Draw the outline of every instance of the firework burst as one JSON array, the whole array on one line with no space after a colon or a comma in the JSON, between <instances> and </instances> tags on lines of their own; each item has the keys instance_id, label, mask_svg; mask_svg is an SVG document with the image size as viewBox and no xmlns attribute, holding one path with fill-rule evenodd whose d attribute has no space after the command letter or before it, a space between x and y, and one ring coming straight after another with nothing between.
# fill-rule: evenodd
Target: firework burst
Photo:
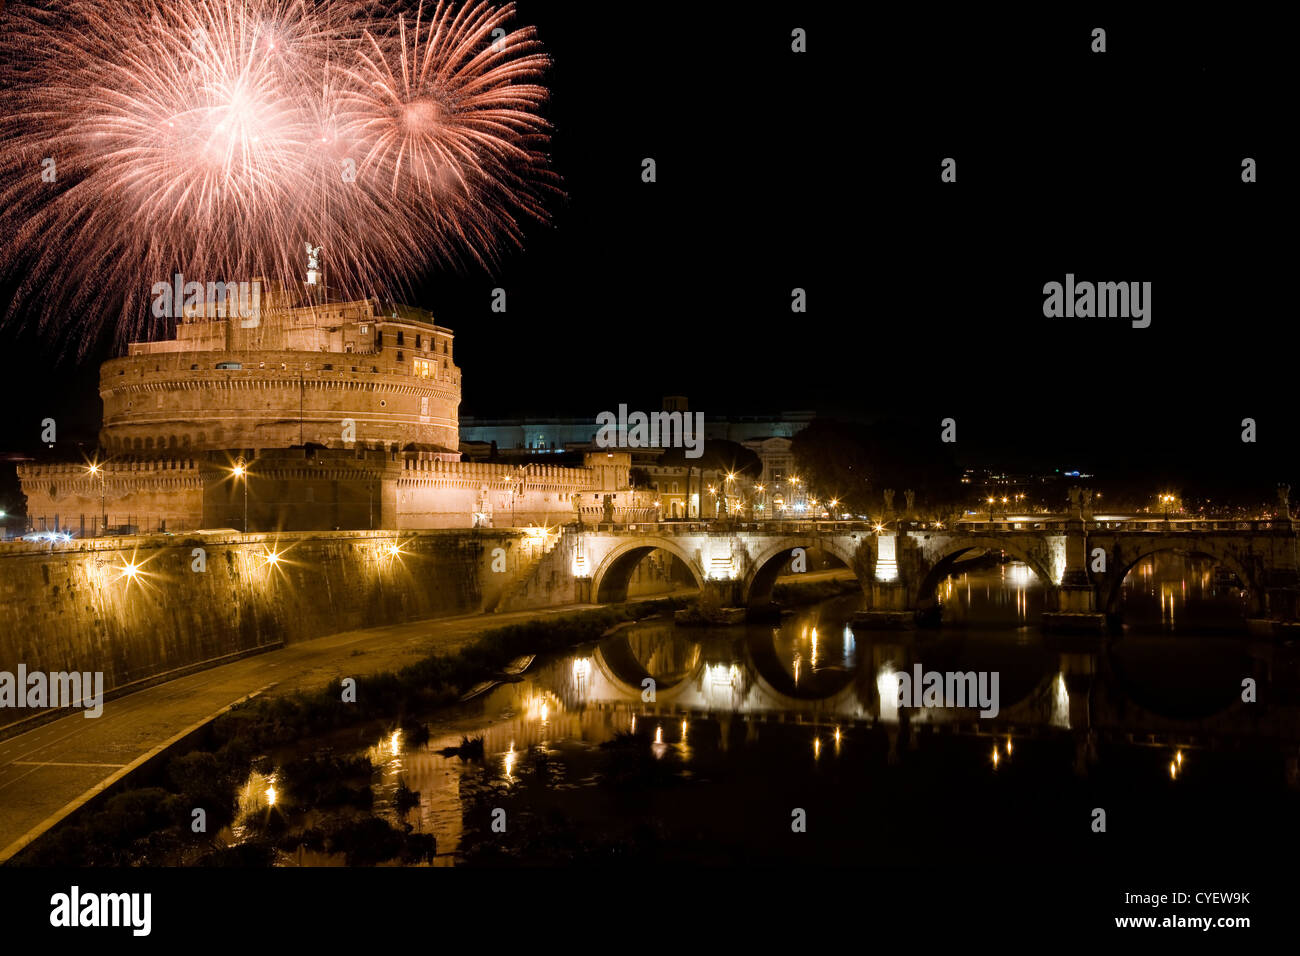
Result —
<instances>
[{"instance_id":1,"label":"firework burst","mask_svg":"<svg viewBox=\"0 0 1300 956\"><path fill-rule=\"evenodd\" d=\"M434 263L491 265L504 244L521 242L524 220L545 220L544 195L559 191L544 154L550 129L540 113L548 92L538 82L549 64L531 28L508 31L514 5L394 3L380 7L344 0L47 0L9 6L0 56L0 265L18 284L9 315L28 314L84 343L106 321L123 338L155 330L148 306L151 287L176 272L203 283L265 276L291 285L302 281L304 242L321 245L331 290L346 296L398 295L410 279Z\"/></svg>"}]
</instances>

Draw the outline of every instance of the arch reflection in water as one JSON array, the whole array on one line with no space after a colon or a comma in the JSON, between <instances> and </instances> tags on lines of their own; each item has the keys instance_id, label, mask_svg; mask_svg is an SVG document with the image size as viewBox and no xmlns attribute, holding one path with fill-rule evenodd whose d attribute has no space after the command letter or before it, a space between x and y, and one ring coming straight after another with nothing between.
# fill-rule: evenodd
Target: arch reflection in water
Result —
<instances>
[{"instance_id":1,"label":"arch reflection in water","mask_svg":"<svg viewBox=\"0 0 1300 956\"><path fill-rule=\"evenodd\" d=\"M1236 699L1239 674L1277 683L1300 669L1281 662L1277 646L1257 647L1236 631L1191 638L1182 632L1194 590L1215 584L1203 575L1178 601L1178 634L1130 627L1123 637L1061 647L1029 626L1012 629L965 627L901 634L853 628L854 599L837 599L800 611L779 626L687 629L656 622L638 625L568 655L538 660L519 683L504 684L440 719L428 747L410 747L394 758L391 736L379 741L386 760L401 759L408 788L425 793L418 820L438 836L441 851L457 854L462 831L473 845L477 807L499 805L513 794L512 814L559 807L590 832L614 832L633 806L652 805L668 818L706 788L727 794L718 805L741 807L715 826L724 830L789 782L818 789L819 799L870 802L892 780L912 780L902 792L926 794L916 781L947 779L964 793L996 773L1004 803L1025 794L1075 787L1074 781L1114 768L1133 789L1153 781L1190 789L1215 771L1216 740L1261 739L1257 716ZM998 671L1004 697L997 719L979 720L975 709L899 708L898 675L920 663L926 670ZM1255 745L1261 759L1279 762L1300 745L1296 708L1278 710L1275 735ZM1003 591L1004 606L1014 608L1016 585L1035 586L1032 578L1000 568L966 572L965 587ZM466 734L484 736L485 760L478 762L439 757L435 751ZM1258 779L1284 780L1286 774L1269 765ZM645 678L656 681L654 699L643 698ZM1198 700L1190 714L1167 703ZM885 803L908 818L910 803Z\"/></svg>"}]
</instances>

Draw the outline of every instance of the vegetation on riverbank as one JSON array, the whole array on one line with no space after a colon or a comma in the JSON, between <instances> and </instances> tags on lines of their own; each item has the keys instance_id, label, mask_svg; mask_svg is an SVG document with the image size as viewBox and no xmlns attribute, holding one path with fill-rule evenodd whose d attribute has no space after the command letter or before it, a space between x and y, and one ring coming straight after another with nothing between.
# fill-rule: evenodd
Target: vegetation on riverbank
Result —
<instances>
[{"instance_id":1,"label":"vegetation on riverbank","mask_svg":"<svg viewBox=\"0 0 1300 956\"><path fill-rule=\"evenodd\" d=\"M275 862L275 850L291 852L298 848L345 854L350 866L399 858L410 863L432 857L434 837L397 828L368 814L372 799L369 761L346 760L329 753L311 755L274 768L282 787L293 793L299 806L325 809L323 826L295 834L287 833L282 811L274 805L264 810L256 832L232 848L217 834L236 821L238 798L253 772L272 772L268 754L286 744L350 728L371 736L376 724L402 730L414 742L428 739L427 728L419 716L455 701L469 686L500 673L510 661L524 654L545 654L596 641L614 625L676 610L685 602L662 598L590 610L492 629L454 655L433 654L399 671L356 676L355 702L344 702L340 683L286 696L253 699L212 722L203 740L186 752L175 754L150 778L70 817L18 855L13 865L62 866L180 865L261 866ZM203 832L194 833L195 809L203 809Z\"/></svg>"}]
</instances>

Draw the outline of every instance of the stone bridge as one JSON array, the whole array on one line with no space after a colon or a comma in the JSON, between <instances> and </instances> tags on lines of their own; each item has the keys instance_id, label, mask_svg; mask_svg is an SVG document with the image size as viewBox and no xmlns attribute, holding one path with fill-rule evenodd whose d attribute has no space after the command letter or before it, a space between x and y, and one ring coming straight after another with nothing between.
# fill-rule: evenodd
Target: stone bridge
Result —
<instances>
[{"instance_id":1,"label":"stone bridge","mask_svg":"<svg viewBox=\"0 0 1300 956\"><path fill-rule=\"evenodd\" d=\"M993 551L1027 564L1045 589L1049 625L1093 627L1117 609L1122 580L1139 561L1155 553L1170 551L1207 556L1237 576L1246 596L1249 618L1294 623L1297 613L1297 538L1291 517L1258 520L1170 519L1140 515L1083 516L1075 515L1039 515L989 520L959 520L950 528L939 522L893 521L883 524L835 521L736 523L668 522L611 526L577 532L567 553L579 600L603 603L625 600L632 570L648 554L658 548L677 557L691 572L706 600L725 606L760 607L769 603L776 578L789 570L797 549L818 549L854 571L867 597L868 612L902 621L937 611L937 586L965 560Z\"/></svg>"}]
</instances>

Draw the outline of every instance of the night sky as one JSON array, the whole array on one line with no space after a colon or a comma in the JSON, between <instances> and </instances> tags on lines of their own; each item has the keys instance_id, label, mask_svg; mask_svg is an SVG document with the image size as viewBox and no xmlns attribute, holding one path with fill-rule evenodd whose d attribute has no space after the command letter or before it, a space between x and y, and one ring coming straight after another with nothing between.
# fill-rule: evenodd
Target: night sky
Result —
<instances>
[{"instance_id":1,"label":"night sky","mask_svg":"<svg viewBox=\"0 0 1300 956\"><path fill-rule=\"evenodd\" d=\"M413 297L456 331L465 416L590 415L620 405L654 410L664 394L685 394L706 417L810 409L845 418L900 417L938 438L941 418L958 419L959 458L1011 466L1209 470L1239 477L1268 497L1275 481L1300 479L1291 452L1300 433L1291 411L1295 316L1282 252L1292 194L1278 141L1286 124L1281 81L1282 30L1224 19L1141 22L1094 5L1076 14L944 13L925 8L906 20L748 5L706 10L520 2L518 23L535 23L551 56L553 162L568 195L552 203L553 223L526 228L526 249L505 255L495 275L474 268L433 272ZM40 418L56 416L64 434L93 434L98 422L97 366L112 346L58 359L57 346L11 328L0 333L8 358L0 449L37 451ZM1152 281L1152 325L1138 330L1122 319L1044 319L1042 286L1070 272L1083 281ZM790 29L807 29L809 53L790 52ZM940 183L940 160L957 158L957 183ZM1244 156L1258 160L1259 183L1240 182ZM1106 54L1088 50L1095 25L1108 29ZM508 313L490 312L491 289L507 289ZM1258 444L1239 441L1244 417L1258 421ZM807 289L807 315L789 310L794 287ZM657 160L658 182L640 181L644 157Z\"/></svg>"}]
</instances>

